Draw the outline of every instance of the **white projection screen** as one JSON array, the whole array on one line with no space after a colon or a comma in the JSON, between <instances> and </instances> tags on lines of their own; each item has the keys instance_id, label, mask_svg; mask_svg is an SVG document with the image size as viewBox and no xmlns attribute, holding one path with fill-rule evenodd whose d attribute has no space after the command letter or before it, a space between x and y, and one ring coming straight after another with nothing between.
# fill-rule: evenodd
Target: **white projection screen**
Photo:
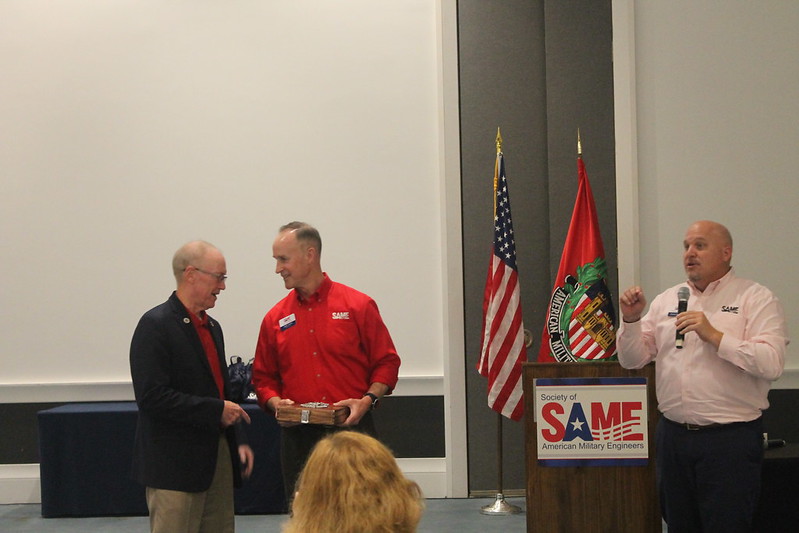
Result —
<instances>
[{"instance_id":1,"label":"white projection screen","mask_svg":"<svg viewBox=\"0 0 799 533\"><path fill-rule=\"evenodd\" d=\"M323 240L322 265L332 278L370 294L377 301L404 361L401 375L443 376L442 259L442 181L440 177L440 96L435 3L428 0L250 1L8 1L0 2L0 158L2 169L0 275L1 298L0 385L129 382L128 353L131 334L141 314L166 299L175 286L170 265L173 252L187 240L201 238L216 244L226 255L230 282L211 313L223 324L228 355L252 356L262 315L287 292L275 272L270 245L280 224L299 219L319 227Z\"/></svg>"}]
</instances>

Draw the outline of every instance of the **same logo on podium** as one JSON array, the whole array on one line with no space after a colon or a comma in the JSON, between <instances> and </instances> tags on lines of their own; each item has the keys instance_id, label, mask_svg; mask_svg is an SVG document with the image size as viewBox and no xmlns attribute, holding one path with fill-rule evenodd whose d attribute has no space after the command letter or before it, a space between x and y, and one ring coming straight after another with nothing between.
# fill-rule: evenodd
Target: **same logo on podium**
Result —
<instances>
[{"instance_id":1,"label":"same logo on podium","mask_svg":"<svg viewBox=\"0 0 799 533\"><path fill-rule=\"evenodd\" d=\"M537 431L538 463L544 466L601 466L615 465L642 466L648 463L649 456L646 378L639 377L621 378L540 378L535 380L535 416Z\"/></svg>"}]
</instances>

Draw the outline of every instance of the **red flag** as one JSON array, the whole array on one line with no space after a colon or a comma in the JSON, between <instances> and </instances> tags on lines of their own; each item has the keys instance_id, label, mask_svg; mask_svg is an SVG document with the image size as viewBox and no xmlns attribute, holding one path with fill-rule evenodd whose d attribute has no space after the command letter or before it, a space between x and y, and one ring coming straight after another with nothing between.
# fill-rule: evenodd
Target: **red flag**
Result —
<instances>
[{"instance_id":1,"label":"red flag","mask_svg":"<svg viewBox=\"0 0 799 533\"><path fill-rule=\"evenodd\" d=\"M538 358L539 362L565 362L604 359L615 359L616 349L615 314L606 281L607 269L593 195L582 158L578 157L579 186L573 212L543 330L541 347Z\"/></svg>"},{"instance_id":2,"label":"red flag","mask_svg":"<svg viewBox=\"0 0 799 533\"><path fill-rule=\"evenodd\" d=\"M521 365L526 358L516 258L516 253L508 190L503 155L499 152L496 160L494 177L495 201L495 226L493 247L485 289L483 307L483 341L478 369L480 374L488 378L488 403L489 407L507 417L517 421L523 416L522 375Z\"/></svg>"}]
</instances>

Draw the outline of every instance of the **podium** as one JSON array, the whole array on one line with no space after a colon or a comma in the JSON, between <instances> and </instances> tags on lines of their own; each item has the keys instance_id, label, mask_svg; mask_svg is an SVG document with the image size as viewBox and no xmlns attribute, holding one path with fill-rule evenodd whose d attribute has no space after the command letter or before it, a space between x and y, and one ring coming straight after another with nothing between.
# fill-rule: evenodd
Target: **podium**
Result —
<instances>
[{"instance_id":1,"label":"podium","mask_svg":"<svg viewBox=\"0 0 799 533\"><path fill-rule=\"evenodd\" d=\"M529 533L615 532L620 533L661 533L662 525L656 486L654 436L658 417L653 364L639 370L626 370L616 362L587 362L583 363L523 363L523 384L525 399L525 434L527 529ZM613 465L611 461L573 466L548 466L551 462L539 460L538 425L544 420L536 420L535 384L567 379L578 381L599 378L644 378L637 381L645 382L647 449L641 454L648 457L635 464ZM572 465L568 460L560 464Z\"/></svg>"}]
</instances>

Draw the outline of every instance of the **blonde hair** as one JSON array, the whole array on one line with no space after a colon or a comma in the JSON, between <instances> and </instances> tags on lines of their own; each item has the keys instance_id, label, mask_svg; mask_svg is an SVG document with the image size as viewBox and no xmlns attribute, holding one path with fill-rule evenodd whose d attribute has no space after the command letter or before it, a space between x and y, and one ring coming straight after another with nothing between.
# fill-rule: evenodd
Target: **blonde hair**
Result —
<instances>
[{"instance_id":1,"label":"blonde hair","mask_svg":"<svg viewBox=\"0 0 799 533\"><path fill-rule=\"evenodd\" d=\"M414 533L424 508L422 493L418 485L404 476L390 450L374 438L355 431L340 431L321 440L314 448L297 482L297 491L292 507L293 515L283 529L283 533Z\"/></svg>"}]
</instances>

